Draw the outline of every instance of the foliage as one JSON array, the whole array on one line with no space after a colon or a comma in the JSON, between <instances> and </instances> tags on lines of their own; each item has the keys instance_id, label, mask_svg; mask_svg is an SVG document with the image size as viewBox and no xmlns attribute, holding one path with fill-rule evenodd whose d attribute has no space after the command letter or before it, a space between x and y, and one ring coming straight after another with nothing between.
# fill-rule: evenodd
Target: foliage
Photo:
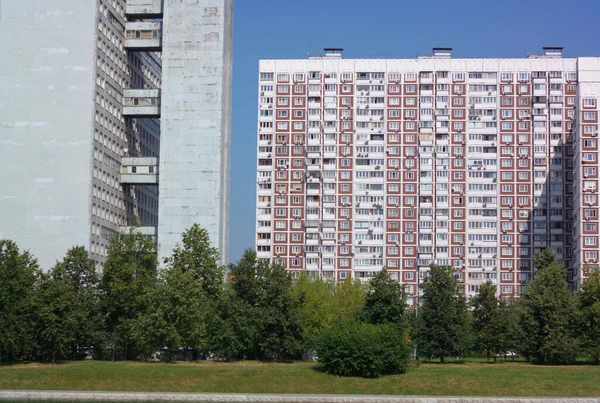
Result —
<instances>
[{"instance_id":1,"label":"foliage","mask_svg":"<svg viewBox=\"0 0 600 403\"><path fill-rule=\"evenodd\" d=\"M582 286L581 291L578 296L578 306L580 314L579 328L582 347L596 365L600 364L600 269L596 266L584 268L587 279Z\"/></svg>"},{"instance_id":2,"label":"foliage","mask_svg":"<svg viewBox=\"0 0 600 403\"><path fill-rule=\"evenodd\" d=\"M522 340L524 339L523 332L520 326L519 319L520 318L519 307L520 300L516 298L512 297L503 300L504 303L499 306L505 316L507 324L505 342L506 340L506 351L511 351L515 353L522 353L523 349L522 344ZM514 359L514 354L512 358Z\"/></svg>"},{"instance_id":3,"label":"foliage","mask_svg":"<svg viewBox=\"0 0 600 403\"><path fill-rule=\"evenodd\" d=\"M407 325L406 315L407 311L406 296L402 285L390 278L390 277L385 267L371 279L369 284L369 288L362 314L365 321L374 324L379 324L390 323L400 325Z\"/></svg>"},{"instance_id":4,"label":"foliage","mask_svg":"<svg viewBox=\"0 0 600 403\"><path fill-rule=\"evenodd\" d=\"M354 318L347 318L339 321L324 332L317 345L318 359L326 372L338 375L368 377L373 378L388 374L397 374L406 372L411 360L411 347L407 340L406 336L397 325L391 323L381 324L374 324L360 321Z\"/></svg>"},{"instance_id":5,"label":"foliage","mask_svg":"<svg viewBox=\"0 0 600 403\"><path fill-rule=\"evenodd\" d=\"M320 278L314 278L303 272L300 277L293 285L293 290L294 294L301 302L299 308L302 321L302 326L306 334L307 341L310 347L317 338L322 334L325 329L329 328L336 319L338 315L335 294L335 284L325 281Z\"/></svg>"},{"instance_id":6,"label":"foliage","mask_svg":"<svg viewBox=\"0 0 600 403\"><path fill-rule=\"evenodd\" d=\"M39 358L52 361L81 358L98 340L101 329L101 319L98 314L98 297L97 288L99 280L97 275L94 261L90 259L85 248L80 246L70 249L63 260L55 265L48 274L42 275L37 290L39 302L36 325L37 345L37 354Z\"/></svg>"},{"instance_id":7,"label":"foliage","mask_svg":"<svg viewBox=\"0 0 600 403\"><path fill-rule=\"evenodd\" d=\"M159 281L146 295L148 299L144 305L149 307L144 314L140 314L134 324L135 334L139 335L138 340L139 353L145 356L150 356L161 350L166 354L169 360L173 360L178 352L184 348L189 348L197 355L206 345L206 299L200 283L190 271L183 271L178 267L170 267L161 273Z\"/></svg>"},{"instance_id":8,"label":"foliage","mask_svg":"<svg viewBox=\"0 0 600 403\"><path fill-rule=\"evenodd\" d=\"M475 345L478 350L486 355L488 359L492 356L496 362L496 357L505 353L508 349L509 344L508 335L509 322L508 302L505 300L498 300L496 296L496 286L490 282L486 282L480 286L478 294L471 299L470 304L472 308Z\"/></svg>"},{"instance_id":9,"label":"foliage","mask_svg":"<svg viewBox=\"0 0 600 403\"><path fill-rule=\"evenodd\" d=\"M167 267L162 272L156 287L148 295L148 309L146 315L140 315L140 319L137 323L139 334L145 334L147 345L144 350L151 354L161 348L173 359L175 354L182 349L190 349L196 359L208 346L208 335L207 318L214 315L222 291L224 278L224 269L218 265L218 250L211 246L208 232L196 224L190 228L182 234L182 243L175 248L171 257L165 260ZM214 328L214 332L220 332L219 328Z\"/></svg>"},{"instance_id":10,"label":"foliage","mask_svg":"<svg viewBox=\"0 0 600 403\"><path fill-rule=\"evenodd\" d=\"M299 308L301 303L292 293L290 276L282 266L272 265L267 262L262 261L257 263L257 274L255 278L258 284L258 296L257 303L260 323L258 337L255 343L256 359L270 361L286 361L300 358L304 348L304 335Z\"/></svg>"},{"instance_id":11,"label":"foliage","mask_svg":"<svg viewBox=\"0 0 600 403\"><path fill-rule=\"evenodd\" d=\"M291 279L283 267L271 264L267 261L257 259L254 251L247 250L237 264L230 265L230 292L227 297L232 307L220 313L221 321L225 323L226 333L221 337L212 337L213 345L220 351L212 351L218 355L226 355L222 358L228 359L239 357L252 358L265 361L287 361L299 358L303 351L305 337L300 310L300 298L293 292ZM229 347L224 345L224 340L231 340L233 346ZM244 315L240 319L239 314Z\"/></svg>"},{"instance_id":12,"label":"foliage","mask_svg":"<svg viewBox=\"0 0 600 403\"><path fill-rule=\"evenodd\" d=\"M363 308L366 302L367 288L361 281L354 279L347 278L342 282L337 284L334 289L336 318L340 318L349 317L360 312Z\"/></svg>"},{"instance_id":13,"label":"foliage","mask_svg":"<svg viewBox=\"0 0 600 403\"><path fill-rule=\"evenodd\" d=\"M418 322L419 326L417 333L417 344L420 351L427 356L433 358L439 358L442 363L445 357L451 355L460 356L467 350L470 338L469 315L464 298L460 295L458 284L451 267L432 265L423 283L423 302L418 314L420 317Z\"/></svg>"},{"instance_id":14,"label":"foliage","mask_svg":"<svg viewBox=\"0 0 600 403\"><path fill-rule=\"evenodd\" d=\"M300 307L300 314L307 341L307 347L311 348L322 333L339 319L354 316L364 309L366 294L366 286L359 281L349 279L337 284L310 276L306 273L302 273L300 277L293 285L293 292L301 302Z\"/></svg>"},{"instance_id":15,"label":"foliage","mask_svg":"<svg viewBox=\"0 0 600 403\"><path fill-rule=\"evenodd\" d=\"M211 246L208 231L197 224L194 224L182 234L182 243L175 248L171 257L167 258L165 262L169 267L177 267L182 273L189 271L201 285L206 295L215 296L221 291L224 277L224 268L218 265L219 257L219 253L217 249Z\"/></svg>"},{"instance_id":16,"label":"foliage","mask_svg":"<svg viewBox=\"0 0 600 403\"><path fill-rule=\"evenodd\" d=\"M39 273L38 264L34 257L27 251L20 252L18 246L11 240L0 240L0 361L5 361L31 359L35 340L34 334L36 297L35 286Z\"/></svg>"},{"instance_id":17,"label":"foliage","mask_svg":"<svg viewBox=\"0 0 600 403\"><path fill-rule=\"evenodd\" d=\"M108 249L108 258L105 263L100 287L102 311L106 319L106 340L103 351L104 355L113 359L120 357L128 359L133 359L143 352L148 343L144 339L144 334L140 334L136 325L137 318L146 314L148 308L149 294L156 285L157 277L157 264L155 250L155 246L152 241L143 235L132 232L116 234L112 239Z\"/></svg>"},{"instance_id":18,"label":"foliage","mask_svg":"<svg viewBox=\"0 0 600 403\"><path fill-rule=\"evenodd\" d=\"M253 305L241 299L234 291L231 280L226 285L217 302L214 315L207 316L207 328L212 330L207 335L208 350L216 359L229 361L253 357L255 347L255 343L258 338L259 325L258 324L258 316Z\"/></svg>"},{"instance_id":19,"label":"foliage","mask_svg":"<svg viewBox=\"0 0 600 403\"><path fill-rule=\"evenodd\" d=\"M573 321L576 315L573 297L569 294L565 271L561 263L556 258L549 247L535 255L534 262L537 269L536 278L528 284L520 302L520 326L523 332L522 353L527 359L539 364L566 364L574 362L577 352L577 341L574 336L574 325Z\"/></svg>"}]
</instances>

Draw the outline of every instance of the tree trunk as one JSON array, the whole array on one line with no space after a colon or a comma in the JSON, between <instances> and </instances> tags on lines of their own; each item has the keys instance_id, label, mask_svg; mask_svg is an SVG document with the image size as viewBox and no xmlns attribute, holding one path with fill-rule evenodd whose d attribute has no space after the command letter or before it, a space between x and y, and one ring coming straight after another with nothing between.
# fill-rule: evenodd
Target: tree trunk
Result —
<instances>
[{"instance_id":1,"label":"tree trunk","mask_svg":"<svg viewBox=\"0 0 600 403\"><path fill-rule=\"evenodd\" d=\"M440 356L440 363L444 363L444 356L442 356L444 355Z\"/></svg>"}]
</instances>

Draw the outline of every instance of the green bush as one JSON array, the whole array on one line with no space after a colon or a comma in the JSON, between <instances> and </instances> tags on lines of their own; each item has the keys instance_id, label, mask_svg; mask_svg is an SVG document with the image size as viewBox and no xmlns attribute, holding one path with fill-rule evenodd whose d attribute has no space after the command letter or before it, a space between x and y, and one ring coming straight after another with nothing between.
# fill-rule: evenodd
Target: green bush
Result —
<instances>
[{"instance_id":1,"label":"green bush","mask_svg":"<svg viewBox=\"0 0 600 403\"><path fill-rule=\"evenodd\" d=\"M388 374L397 374L406 372L411 360L411 347L404 332L396 325L390 324L372 324L359 321L355 319L345 319L336 323L326 330L317 343L318 360L326 372L343 376L356 376L373 378Z\"/></svg>"}]
</instances>

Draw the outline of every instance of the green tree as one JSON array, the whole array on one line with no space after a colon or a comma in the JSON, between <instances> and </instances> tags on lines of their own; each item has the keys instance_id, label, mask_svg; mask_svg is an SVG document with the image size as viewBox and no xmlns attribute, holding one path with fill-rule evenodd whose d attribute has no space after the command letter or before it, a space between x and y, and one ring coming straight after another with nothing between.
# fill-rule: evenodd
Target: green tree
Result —
<instances>
[{"instance_id":1,"label":"green tree","mask_svg":"<svg viewBox=\"0 0 600 403\"><path fill-rule=\"evenodd\" d=\"M157 281L157 262L154 243L147 237L133 232L127 233L118 233L111 240L108 250L108 258L104 265L100 286L102 311L105 316L106 334L104 349L104 355L113 358L122 357L128 359L134 359L140 354L145 352L142 347L148 344L137 331L136 321L148 312L149 293L153 290Z\"/></svg>"},{"instance_id":2,"label":"green tree","mask_svg":"<svg viewBox=\"0 0 600 403\"><path fill-rule=\"evenodd\" d=\"M291 279L283 267L271 264L264 260L257 260L255 251L246 251L238 264L230 266L231 286L241 310L250 316L246 319L246 324L254 329L244 333L254 335L252 342L247 345L246 357L267 361L288 361L300 357L304 348L304 331L300 311L300 300L293 292Z\"/></svg>"},{"instance_id":3,"label":"green tree","mask_svg":"<svg viewBox=\"0 0 600 403\"><path fill-rule=\"evenodd\" d=\"M302 320L302 327L306 333L308 347L312 347L314 343L324 330L330 327L337 317L335 294L335 284L331 282L325 281L318 277L317 278L309 276L306 272L303 272L298 280L294 282L293 287L294 296L301 301L299 310Z\"/></svg>"},{"instance_id":4,"label":"green tree","mask_svg":"<svg viewBox=\"0 0 600 403\"><path fill-rule=\"evenodd\" d=\"M505 353L508 348L508 334L509 322L508 303L504 300L498 300L496 296L496 286L489 282L482 284L477 295L471 299L470 304L472 308L474 337L476 348L481 352L485 353L488 359L493 355L495 363L497 359L497 356Z\"/></svg>"},{"instance_id":5,"label":"green tree","mask_svg":"<svg viewBox=\"0 0 600 403\"><path fill-rule=\"evenodd\" d=\"M584 272L587 278L583 285L578 295L578 305L580 316L580 322L579 326L580 338L584 350L589 356L594 364L600 364L600 271L598 266L584 267Z\"/></svg>"},{"instance_id":6,"label":"green tree","mask_svg":"<svg viewBox=\"0 0 600 403\"><path fill-rule=\"evenodd\" d=\"M195 359L206 347L206 297L203 291L201 284L190 271L182 271L180 267L169 267L160 273L159 280L151 291L146 294L148 298L147 304L148 308L144 314L138 316L134 326L135 334L139 335L138 342L142 343L140 350L145 355L151 355L162 350L171 361L182 348L191 349Z\"/></svg>"},{"instance_id":7,"label":"green tree","mask_svg":"<svg viewBox=\"0 0 600 403\"><path fill-rule=\"evenodd\" d=\"M224 268L219 266L219 253L217 249L211 246L209 234L206 229L202 228L198 224L194 224L182 234L182 243L175 248L171 257L164 260L168 267L176 267L182 272L188 272L192 273L195 279L200 282L203 289L206 295L213 296L217 295L222 289L224 280Z\"/></svg>"},{"instance_id":8,"label":"green tree","mask_svg":"<svg viewBox=\"0 0 600 403\"><path fill-rule=\"evenodd\" d=\"M74 288L64 274L53 270L52 273L41 275L38 291L39 308L37 312L36 328L35 333L38 339L36 355L38 359L46 360L54 362L63 360L68 357L72 346L75 342L74 334L75 326L75 315L77 314L76 295Z\"/></svg>"},{"instance_id":9,"label":"green tree","mask_svg":"<svg viewBox=\"0 0 600 403\"><path fill-rule=\"evenodd\" d=\"M292 288L292 283L289 275L282 266L260 261L257 265L260 288L259 309L260 330L256 344L255 342L257 356L260 360L271 361L288 361L299 358L304 350L304 330L302 326L300 310L300 300L293 295Z\"/></svg>"},{"instance_id":10,"label":"green tree","mask_svg":"<svg viewBox=\"0 0 600 403\"><path fill-rule=\"evenodd\" d=\"M36 296L35 287L37 279L40 273L36 259L27 251L20 252L17 244L9 240L0 240L0 360L6 361L32 359L34 339Z\"/></svg>"},{"instance_id":11,"label":"green tree","mask_svg":"<svg viewBox=\"0 0 600 403\"><path fill-rule=\"evenodd\" d=\"M85 248L80 246L70 249L63 260L55 265L48 274L42 276L38 287L39 305L37 322L38 350L40 358L53 361L67 359L75 359L79 358L98 341L102 323L99 315L98 292L98 284L99 280L95 267L95 262L90 259Z\"/></svg>"},{"instance_id":12,"label":"green tree","mask_svg":"<svg viewBox=\"0 0 600 403\"><path fill-rule=\"evenodd\" d=\"M207 319L207 327L215 331L208 331L208 350L214 355L216 359L225 360L234 360L248 358L254 358L255 342L258 338L259 325L258 327L258 316L255 307L250 303L245 301L236 294L232 285L233 281L229 280L226 284L223 292L217 301L216 311L214 315L209 315Z\"/></svg>"},{"instance_id":13,"label":"green tree","mask_svg":"<svg viewBox=\"0 0 600 403\"><path fill-rule=\"evenodd\" d=\"M501 313L505 318L505 322L507 326L505 339L506 343L506 352L521 353L523 349L522 348L523 333L519 321L520 314L519 311L519 305L520 299L512 297L502 300L499 306ZM514 353L511 358L514 360Z\"/></svg>"},{"instance_id":14,"label":"green tree","mask_svg":"<svg viewBox=\"0 0 600 403\"><path fill-rule=\"evenodd\" d=\"M55 267L57 271L62 271L74 288L76 296L77 313L74 317L74 323L73 334L74 342L71 347L70 359L79 359L88 353L89 349L101 340L101 335L103 323L100 313L99 289L100 279L95 263L90 257L84 246L77 246L69 250L62 261L57 263Z\"/></svg>"},{"instance_id":15,"label":"green tree","mask_svg":"<svg viewBox=\"0 0 600 403\"><path fill-rule=\"evenodd\" d=\"M385 267L371 279L369 283L369 288L362 314L363 319L368 322L374 324L381 324L388 323L400 325L405 328L408 323L406 316L407 312L406 295L401 284L391 279Z\"/></svg>"},{"instance_id":16,"label":"green tree","mask_svg":"<svg viewBox=\"0 0 600 403\"><path fill-rule=\"evenodd\" d=\"M432 265L427 276L423 282L423 290L422 305L419 311L419 315L417 335L417 342L419 350L427 356L432 357L439 357L442 363L445 357L451 355L462 355L468 347L470 338L469 315L465 300L460 294L459 288L451 267Z\"/></svg>"},{"instance_id":17,"label":"green tree","mask_svg":"<svg viewBox=\"0 0 600 403\"><path fill-rule=\"evenodd\" d=\"M574 322L576 315L575 306L573 297L569 293L566 278L566 272L561 262L557 260L549 247L535 255L534 263L537 270L535 279L528 284L520 302L520 325L523 333L522 346L522 353L527 359L540 364L568 364L575 360L577 352L577 341L574 335Z\"/></svg>"},{"instance_id":18,"label":"green tree","mask_svg":"<svg viewBox=\"0 0 600 403\"><path fill-rule=\"evenodd\" d=\"M215 314L223 290L224 278L224 269L218 265L219 256L218 250L211 246L208 231L195 224L183 233L181 243L176 246L171 257L165 259L166 267L161 274L161 280L155 290L150 294L148 304L150 308L146 315L140 317L138 330L142 334L146 334L145 340L149 342L148 351L156 350L157 347L166 347L166 351L171 359L181 348L190 349L195 360L208 346L208 331L220 332L220 328L208 328L207 318Z\"/></svg>"},{"instance_id":19,"label":"green tree","mask_svg":"<svg viewBox=\"0 0 600 403\"><path fill-rule=\"evenodd\" d=\"M337 284L334 288L334 310L336 313L336 319L339 319L352 316L362 311L366 302L367 286L359 280L348 278L342 282Z\"/></svg>"}]
</instances>

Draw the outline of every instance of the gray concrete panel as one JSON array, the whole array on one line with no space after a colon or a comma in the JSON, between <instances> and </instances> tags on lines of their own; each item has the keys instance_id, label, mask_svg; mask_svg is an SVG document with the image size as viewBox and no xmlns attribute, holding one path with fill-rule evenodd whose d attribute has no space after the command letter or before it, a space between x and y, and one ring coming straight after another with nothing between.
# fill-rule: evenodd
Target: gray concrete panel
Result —
<instances>
[{"instance_id":1,"label":"gray concrete panel","mask_svg":"<svg viewBox=\"0 0 600 403\"><path fill-rule=\"evenodd\" d=\"M31 250L44 268L49 268L73 245L89 246L90 220L91 165L93 122L96 0L16 0L3 2L0 13L0 155L0 238L14 239L22 248Z\"/></svg>"},{"instance_id":2,"label":"gray concrete panel","mask_svg":"<svg viewBox=\"0 0 600 403\"><path fill-rule=\"evenodd\" d=\"M213 245L219 248L223 264L228 260L229 171L231 95L231 51L233 2L229 0L197 0L192 2L179 0L166 0L163 24L163 86L161 102L161 136L159 192L159 226L158 233L159 261L170 255L185 230L195 223L208 230Z\"/></svg>"}]
</instances>

